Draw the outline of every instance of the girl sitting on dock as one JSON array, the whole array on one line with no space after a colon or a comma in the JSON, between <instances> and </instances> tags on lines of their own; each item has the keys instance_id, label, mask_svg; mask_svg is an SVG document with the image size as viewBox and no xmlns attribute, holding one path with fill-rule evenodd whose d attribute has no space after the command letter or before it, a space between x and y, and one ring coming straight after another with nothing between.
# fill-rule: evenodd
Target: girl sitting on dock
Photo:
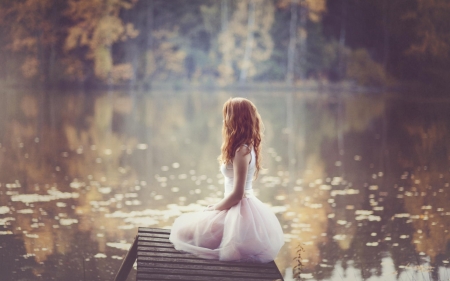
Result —
<instances>
[{"instance_id":1,"label":"girl sitting on dock","mask_svg":"<svg viewBox=\"0 0 450 281\"><path fill-rule=\"evenodd\" d=\"M186 213L177 218L173 224L170 239L177 250L185 251L206 259L215 259L224 261L269 262L275 258L284 243L283 232L279 222L274 213L253 194L252 184L261 167L260 158L263 123L255 105L249 100L242 98L230 98L223 106L223 125L222 132L223 136L222 151L219 157L220 168L225 180L225 189L224 198L214 205L210 205L202 212Z\"/></svg>"}]
</instances>

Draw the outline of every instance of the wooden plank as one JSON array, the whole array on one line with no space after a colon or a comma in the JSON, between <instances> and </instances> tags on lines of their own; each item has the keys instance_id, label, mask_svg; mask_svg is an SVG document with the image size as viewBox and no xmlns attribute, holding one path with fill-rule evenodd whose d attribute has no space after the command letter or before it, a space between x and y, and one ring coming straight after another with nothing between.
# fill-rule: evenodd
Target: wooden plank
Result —
<instances>
[{"instance_id":1,"label":"wooden plank","mask_svg":"<svg viewBox=\"0 0 450 281\"><path fill-rule=\"evenodd\" d=\"M139 233L139 236L142 237L154 237L161 238L169 240L169 235L165 234L157 233L152 233L146 232L148 233Z\"/></svg>"},{"instance_id":2,"label":"wooden plank","mask_svg":"<svg viewBox=\"0 0 450 281\"><path fill-rule=\"evenodd\" d=\"M220 277L204 276L195 276L183 275L161 274L151 274L139 273L138 271L137 276L140 280L177 280L194 281L192 280L199 281L222 281L226 280L241 281L258 281L262 279L258 278L247 278L249 277L241 278L237 278L239 277L233 278Z\"/></svg>"},{"instance_id":3,"label":"wooden plank","mask_svg":"<svg viewBox=\"0 0 450 281\"><path fill-rule=\"evenodd\" d=\"M148 237L143 237L139 236L138 239L138 241L150 241L164 243L171 244L172 246L172 243L167 239L160 238Z\"/></svg>"},{"instance_id":4,"label":"wooden plank","mask_svg":"<svg viewBox=\"0 0 450 281\"><path fill-rule=\"evenodd\" d=\"M181 259L200 260L207 260L199 257L189 253L183 252L168 253L166 252L149 252L139 251L138 254L138 256L145 256L162 257L171 258L175 260Z\"/></svg>"},{"instance_id":5,"label":"wooden plank","mask_svg":"<svg viewBox=\"0 0 450 281\"><path fill-rule=\"evenodd\" d=\"M179 263L153 262L144 262L138 261L138 267L143 269L146 268L160 268L179 269L183 269L202 270L202 269L222 271L231 271L229 266L214 265L208 264L210 265L187 264ZM255 269L250 267L232 267L232 270L242 272L255 272ZM269 267L267 268L258 268L257 271L263 273L269 274L274 272L274 267Z\"/></svg>"},{"instance_id":6,"label":"wooden plank","mask_svg":"<svg viewBox=\"0 0 450 281\"><path fill-rule=\"evenodd\" d=\"M180 259L182 258L175 259L171 257L151 256L139 256L138 252L138 261L143 262L154 262L181 263L187 264L210 265L226 266L233 267L243 267L254 268L254 270L258 270L262 268L273 268L274 265L273 262L266 264L248 263L226 262L216 260L196 259Z\"/></svg>"},{"instance_id":7,"label":"wooden plank","mask_svg":"<svg viewBox=\"0 0 450 281\"><path fill-rule=\"evenodd\" d=\"M276 261L273 261L269 264L271 264L274 272L278 274L279 278L278 276L278 280L280 280L284 281L284 279L275 262Z\"/></svg>"},{"instance_id":8,"label":"wooden plank","mask_svg":"<svg viewBox=\"0 0 450 281\"><path fill-rule=\"evenodd\" d=\"M138 246L147 246L151 247L166 248L174 249L174 248L173 244L156 242L148 241L138 241Z\"/></svg>"},{"instance_id":9,"label":"wooden plank","mask_svg":"<svg viewBox=\"0 0 450 281\"><path fill-rule=\"evenodd\" d=\"M138 230L139 233L151 232L152 233L159 233L166 234L170 235L171 231L170 229L165 229L153 228L143 227L139 227Z\"/></svg>"},{"instance_id":10,"label":"wooden plank","mask_svg":"<svg viewBox=\"0 0 450 281\"><path fill-rule=\"evenodd\" d=\"M180 269L172 268L141 268L138 272L153 274L172 274L187 275L204 276L227 277L235 277L239 278L244 277L255 278L259 278L263 280L271 280L279 278L278 274L270 273L262 273L258 271L244 272L235 271L231 270L224 270L220 271L216 270L211 270L207 267L200 269L188 269L184 268Z\"/></svg>"},{"instance_id":11,"label":"wooden plank","mask_svg":"<svg viewBox=\"0 0 450 281\"><path fill-rule=\"evenodd\" d=\"M181 252L172 247L173 248L165 247L160 247L146 246L142 246L138 245L138 251L145 252L161 252L179 254L188 254L185 252Z\"/></svg>"},{"instance_id":12,"label":"wooden plank","mask_svg":"<svg viewBox=\"0 0 450 281\"><path fill-rule=\"evenodd\" d=\"M150 252L138 251L138 257L154 257L171 258L175 261L194 260L206 261L208 263L216 262L216 261L222 264L227 264L231 266L237 266L258 267L267 267L267 264L261 263L256 263L236 262L220 261L209 259L205 259L186 252L174 252L176 253L170 252Z\"/></svg>"},{"instance_id":13,"label":"wooden plank","mask_svg":"<svg viewBox=\"0 0 450 281\"><path fill-rule=\"evenodd\" d=\"M126 280L133 265L136 260L137 256L137 242L138 238L136 236L135 239L127 254L122 263L116 276L114 280L117 281L126 281Z\"/></svg>"}]
</instances>

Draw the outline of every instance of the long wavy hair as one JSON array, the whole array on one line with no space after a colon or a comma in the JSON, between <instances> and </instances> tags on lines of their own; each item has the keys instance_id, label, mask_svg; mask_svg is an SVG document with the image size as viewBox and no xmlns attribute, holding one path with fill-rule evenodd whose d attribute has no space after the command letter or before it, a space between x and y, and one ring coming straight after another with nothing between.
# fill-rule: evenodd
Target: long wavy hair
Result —
<instances>
[{"instance_id":1,"label":"long wavy hair","mask_svg":"<svg viewBox=\"0 0 450 281\"><path fill-rule=\"evenodd\" d=\"M254 177L256 178L261 168L261 158L260 156L261 144L264 128L260 115L257 110L256 106L250 101L244 98L231 98L226 101L223 107L223 126L222 131L223 141L221 149L221 154L218 159L220 163L226 164L231 163L235 155L236 150L241 146L245 144L253 146L256 157L256 169Z\"/></svg>"}]
</instances>

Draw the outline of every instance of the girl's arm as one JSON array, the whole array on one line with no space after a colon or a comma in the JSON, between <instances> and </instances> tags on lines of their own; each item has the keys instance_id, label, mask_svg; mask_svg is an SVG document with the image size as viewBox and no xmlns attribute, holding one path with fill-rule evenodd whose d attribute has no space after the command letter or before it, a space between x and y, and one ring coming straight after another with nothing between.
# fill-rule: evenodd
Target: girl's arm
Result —
<instances>
[{"instance_id":1,"label":"girl's arm","mask_svg":"<svg viewBox=\"0 0 450 281\"><path fill-rule=\"evenodd\" d=\"M242 146L236 150L235 156L233 160L234 178L234 188L232 192L221 200L220 202L209 208L206 210L227 210L238 203L242 199L244 194L244 190L248 168L251 157L250 149L246 146Z\"/></svg>"}]
</instances>

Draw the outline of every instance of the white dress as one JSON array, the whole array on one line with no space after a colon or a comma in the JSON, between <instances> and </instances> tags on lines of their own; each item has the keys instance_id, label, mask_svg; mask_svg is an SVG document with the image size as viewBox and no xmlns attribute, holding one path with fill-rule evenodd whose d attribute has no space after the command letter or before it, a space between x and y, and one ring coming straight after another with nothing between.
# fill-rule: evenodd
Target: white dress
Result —
<instances>
[{"instance_id":1,"label":"white dress","mask_svg":"<svg viewBox=\"0 0 450 281\"><path fill-rule=\"evenodd\" d=\"M230 261L260 262L265 263L274 260L284 243L283 231L279 222L274 213L253 194L252 182L255 169L255 152L251 148L251 158L246 179L245 192L241 201L228 210L185 213L176 219L172 227L170 238L176 249L188 252L203 258ZM233 191L233 164L221 165L221 171L225 178L225 195Z\"/></svg>"}]
</instances>

